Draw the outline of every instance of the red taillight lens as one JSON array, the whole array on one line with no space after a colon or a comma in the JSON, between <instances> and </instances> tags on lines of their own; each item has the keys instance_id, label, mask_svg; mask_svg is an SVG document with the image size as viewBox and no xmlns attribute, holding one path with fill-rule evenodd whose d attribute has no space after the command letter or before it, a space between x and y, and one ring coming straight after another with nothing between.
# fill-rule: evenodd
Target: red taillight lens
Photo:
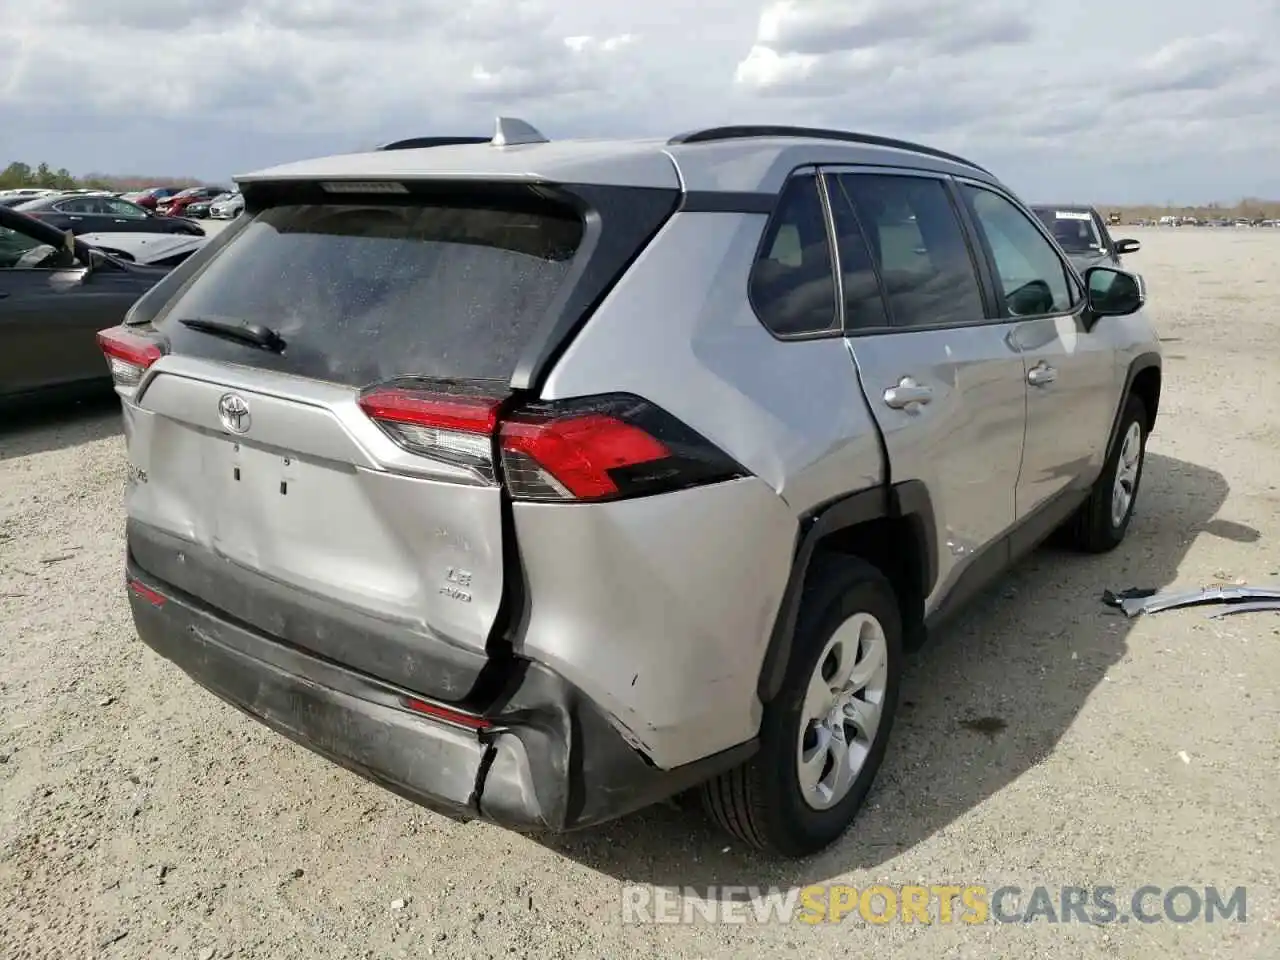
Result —
<instances>
[{"instance_id":1,"label":"red taillight lens","mask_svg":"<svg viewBox=\"0 0 1280 960\"><path fill-rule=\"evenodd\" d=\"M605 414L588 414L547 420L523 419L517 414L513 420L502 423L501 446L505 471L511 478L519 477L523 493L529 495L555 493L552 499L597 499L616 495L620 491L610 471L669 458L670 453L664 445L642 429Z\"/></svg>"},{"instance_id":2,"label":"red taillight lens","mask_svg":"<svg viewBox=\"0 0 1280 960\"><path fill-rule=\"evenodd\" d=\"M491 396L390 386L369 389L359 399L360 408L398 445L412 453L465 469L480 479L492 482L495 478L493 459L493 438L500 400Z\"/></svg>"},{"instance_id":3,"label":"red taillight lens","mask_svg":"<svg viewBox=\"0 0 1280 960\"><path fill-rule=\"evenodd\" d=\"M97 333L97 341L107 360L115 385L129 387L138 385L144 372L164 355L164 350L157 342L121 326L116 326Z\"/></svg>"},{"instance_id":4,"label":"red taillight lens","mask_svg":"<svg viewBox=\"0 0 1280 960\"><path fill-rule=\"evenodd\" d=\"M515 500L600 501L647 495L744 476L746 471L709 441L655 405L632 395L616 394L524 405L508 413L502 410L504 399L466 387L428 382L421 386L383 385L367 389L357 401L364 412L401 448L419 456L464 469L481 482L496 483L498 473L493 459L496 433L504 483Z\"/></svg>"},{"instance_id":5,"label":"red taillight lens","mask_svg":"<svg viewBox=\"0 0 1280 960\"><path fill-rule=\"evenodd\" d=\"M744 475L745 471L722 451L674 417L649 402L631 395L609 395L532 405L502 420L499 433L504 478L513 498L522 500L599 501L660 493Z\"/></svg>"}]
</instances>

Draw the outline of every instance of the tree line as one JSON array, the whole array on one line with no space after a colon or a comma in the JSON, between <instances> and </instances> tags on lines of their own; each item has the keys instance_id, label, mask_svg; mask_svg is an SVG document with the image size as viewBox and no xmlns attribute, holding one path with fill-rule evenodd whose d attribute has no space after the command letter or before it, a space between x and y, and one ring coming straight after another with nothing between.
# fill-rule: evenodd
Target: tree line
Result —
<instances>
[{"instance_id":1,"label":"tree line","mask_svg":"<svg viewBox=\"0 0 1280 960\"><path fill-rule=\"evenodd\" d=\"M13 161L0 171L0 190L23 188L33 188L63 190L84 189L107 190L125 190L142 189L153 186L183 186L200 184L197 178L119 176L92 173L85 176L75 176L66 168L53 169L48 163L40 163L34 167L21 161Z\"/></svg>"}]
</instances>

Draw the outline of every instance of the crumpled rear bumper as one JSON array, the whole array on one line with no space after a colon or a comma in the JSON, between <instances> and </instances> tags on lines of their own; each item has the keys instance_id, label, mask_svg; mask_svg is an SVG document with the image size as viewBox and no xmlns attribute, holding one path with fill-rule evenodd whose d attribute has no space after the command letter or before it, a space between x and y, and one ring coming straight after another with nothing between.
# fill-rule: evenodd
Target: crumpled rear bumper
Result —
<instances>
[{"instance_id":1,"label":"crumpled rear bumper","mask_svg":"<svg viewBox=\"0 0 1280 960\"><path fill-rule=\"evenodd\" d=\"M681 791L741 762L755 750L754 742L677 769L659 770L629 744L598 708L562 678L538 664L522 663L507 695L481 718L460 712L455 721L421 714L407 705L415 695L242 626L145 574L130 558L127 571L133 617L140 638L202 686L274 730L334 762L417 803L455 817L486 819L514 829L559 832L604 822Z\"/></svg>"}]
</instances>

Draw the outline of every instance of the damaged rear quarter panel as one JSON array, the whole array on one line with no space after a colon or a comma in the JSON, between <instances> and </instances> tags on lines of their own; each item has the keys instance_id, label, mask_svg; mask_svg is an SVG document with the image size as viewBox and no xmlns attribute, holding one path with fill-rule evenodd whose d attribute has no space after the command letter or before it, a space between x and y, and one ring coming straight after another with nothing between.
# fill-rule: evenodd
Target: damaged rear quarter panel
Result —
<instances>
[{"instance_id":1,"label":"damaged rear quarter panel","mask_svg":"<svg viewBox=\"0 0 1280 960\"><path fill-rule=\"evenodd\" d=\"M755 690L764 652L790 569L797 527L791 510L762 480L748 478L666 494L602 504L516 503L513 511L522 562L532 603L516 651L557 671L599 705L659 767L671 768L740 744L756 734L761 709Z\"/></svg>"}]
</instances>

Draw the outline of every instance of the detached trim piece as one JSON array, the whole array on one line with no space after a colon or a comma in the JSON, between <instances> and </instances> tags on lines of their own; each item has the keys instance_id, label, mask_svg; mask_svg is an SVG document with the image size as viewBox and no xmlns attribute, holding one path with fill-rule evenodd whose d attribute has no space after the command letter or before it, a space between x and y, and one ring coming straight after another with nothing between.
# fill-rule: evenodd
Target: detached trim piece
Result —
<instances>
[{"instance_id":1,"label":"detached trim piece","mask_svg":"<svg viewBox=\"0 0 1280 960\"><path fill-rule=\"evenodd\" d=\"M1280 604L1280 588L1252 586L1212 586L1190 591L1166 591L1143 596L1131 596L1119 598L1114 602L1106 600L1110 605L1119 607L1130 619L1145 613L1155 613L1167 610L1210 603L1237 604L1243 601L1259 601L1254 603L1244 603L1239 606L1229 606L1209 616L1216 618L1234 612L1248 612L1277 608Z\"/></svg>"}]
</instances>

